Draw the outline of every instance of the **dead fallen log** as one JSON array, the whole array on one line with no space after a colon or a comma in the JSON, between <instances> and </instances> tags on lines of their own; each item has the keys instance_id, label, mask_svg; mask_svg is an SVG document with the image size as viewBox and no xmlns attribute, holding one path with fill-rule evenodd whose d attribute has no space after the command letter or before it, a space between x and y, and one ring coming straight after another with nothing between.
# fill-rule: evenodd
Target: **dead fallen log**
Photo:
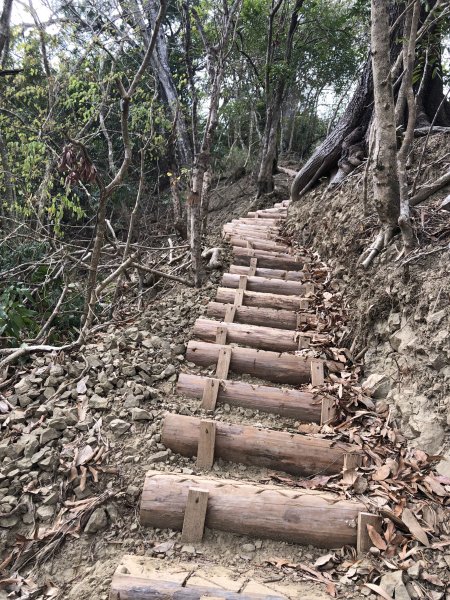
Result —
<instances>
[{"instance_id":1,"label":"dead fallen log","mask_svg":"<svg viewBox=\"0 0 450 600\"><path fill-rule=\"evenodd\" d=\"M254 276L248 276L246 290L251 291L275 294L303 296L307 288L306 288L305 284L295 281L287 281L279 279ZM241 275L229 273L223 275L221 284L223 287L238 288Z\"/></svg>"},{"instance_id":2,"label":"dead fallen log","mask_svg":"<svg viewBox=\"0 0 450 600\"><path fill-rule=\"evenodd\" d=\"M230 370L236 373L246 373L262 379L278 383L296 384L309 383L311 379L311 359L307 357L275 352L259 350L250 348L232 347ZM186 360L204 367L216 366L220 351L229 346L200 341L190 340L187 347Z\"/></svg>"},{"instance_id":3,"label":"dead fallen log","mask_svg":"<svg viewBox=\"0 0 450 600\"><path fill-rule=\"evenodd\" d=\"M299 434L294 434L246 425L215 421L214 457L232 462L258 466L297 475L311 475L317 473L331 475L341 473L344 467L344 457L350 454L354 457L363 457L357 446ZM170 413L165 413L162 431L162 443L176 453L189 457L197 456L201 418L186 416Z\"/></svg>"},{"instance_id":4,"label":"dead fallen log","mask_svg":"<svg viewBox=\"0 0 450 600\"><path fill-rule=\"evenodd\" d=\"M293 389L283 388L252 384L235 380L220 380L217 398L218 402L264 412L277 414L284 417L289 417L307 422L321 423L322 400L311 392ZM202 398L206 382L208 378L196 375L181 373L177 383L177 392L190 398Z\"/></svg>"},{"instance_id":5,"label":"dead fallen log","mask_svg":"<svg viewBox=\"0 0 450 600\"><path fill-rule=\"evenodd\" d=\"M233 323L237 323L253 325L258 325L266 327L273 327L288 330L295 330L299 327L300 323L306 323L311 326L317 326L317 316L310 314L297 312L263 307L241 306L236 307ZM207 307L206 316L214 318L224 320L227 312L227 304L216 302L210 302ZM299 305L297 301L297 309Z\"/></svg>"},{"instance_id":6,"label":"dead fallen log","mask_svg":"<svg viewBox=\"0 0 450 600\"><path fill-rule=\"evenodd\" d=\"M307 275L304 271L290 271L279 269L256 268L255 276L260 277L280 279L288 281L304 281ZM232 264L229 270L230 274L248 275L250 266Z\"/></svg>"},{"instance_id":7,"label":"dead fallen log","mask_svg":"<svg viewBox=\"0 0 450 600\"><path fill-rule=\"evenodd\" d=\"M274 294L257 292L253 292L245 290L243 296L243 303L244 307L263 307L269 309L285 309L289 311L298 311L300 308L300 301L298 297L278 294ZM233 304L236 297L236 291L231 288L219 287L216 294L216 299L217 303Z\"/></svg>"},{"instance_id":8,"label":"dead fallen log","mask_svg":"<svg viewBox=\"0 0 450 600\"><path fill-rule=\"evenodd\" d=\"M257 263L260 267L280 269L295 271L301 271L307 262L305 259L296 259L290 255L269 253L262 250L251 250L244 248L235 247L233 250L234 257L233 262L238 265L242 265L249 266L251 258L257 258Z\"/></svg>"},{"instance_id":9,"label":"dead fallen log","mask_svg":"<svg viewBox=\"0 0 450 600\"><path fill-rule=\"evenodd\" d=\"M182 529L189 488L199 488L208 492L208 499L205 524L208 528L302 544L311 544L317 547L334 548L346 545L356 545L358 514L366 509L362 503L345 500L330 494L308 491L292 490L273 486L251 485L232 480L217 480L180 474L149 471L145 478L140 507L141 525L178 530Z\"/></svg>"},{"instance_id":10,"label":"dead fallen log","mask_svg":"<svg viewBox=\"0 0 450 600\"><path fill-rule=\"evenodd\" d=\"M300 336L312 338L316 342L324 342L328 339L326 335L317 333L313 331L306 331L301 333L284 329L278 329L270 327L243 324L231 322L231 323L220 322L204 318L200 318L195 321L193 332L193 336L201 340L208 342L213 342L216 340L217 330L219 326L226 330L226 336L227 344L241 344L253 348L283 352L288 352L295 351L303 347L300 342Z\"/></svg>"}]
</instances>

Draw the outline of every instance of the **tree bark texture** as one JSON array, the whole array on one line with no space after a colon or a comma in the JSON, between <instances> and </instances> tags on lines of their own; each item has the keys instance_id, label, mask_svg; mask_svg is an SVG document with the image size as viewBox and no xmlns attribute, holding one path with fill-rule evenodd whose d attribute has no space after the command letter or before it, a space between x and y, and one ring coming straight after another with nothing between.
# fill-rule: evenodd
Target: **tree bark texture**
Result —
<instances>
[{"instance_id":1,"label":"tree bark texture","mask_svg":"<svg viewBox=\"0 0 450 600\"><path fill-rule=\"evenodd\" d=\"M397 167L397 147L394 97L391 77L389 31L389 17L387 3L383 0L372 0L371 7L371 47L374 88L374 112L375 118L374 127L373 176L375 205L384 231L385 244L389 241L397 225L400 212L399 189Z\"/></svg>"}]
</instances>

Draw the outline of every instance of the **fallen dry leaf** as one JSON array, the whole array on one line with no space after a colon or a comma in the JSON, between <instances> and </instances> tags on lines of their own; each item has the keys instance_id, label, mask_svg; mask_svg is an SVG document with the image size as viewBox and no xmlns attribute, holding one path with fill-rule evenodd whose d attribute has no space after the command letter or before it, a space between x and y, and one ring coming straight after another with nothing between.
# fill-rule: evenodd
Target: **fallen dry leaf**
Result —
<instances>
[{"instance_id":1,"label":"fallen dry leaf","mask_svg":"<svg viewBox=\"0 0 450 600\"><path fill-rule=\"evenodd\" d=\"M375 584L367 583L365 583L364 586L367 587L378 594L379 595L386 600L393 600L393 597L387 593L384 589L379 586Z\"/></svg>"},{"instance_id":2,"label":"fallen dry leaf","mask_svg":"<svg viewBox=\"0 0 450 600\"><path fill-rule=\"evenodd\" d=\"M377 469L373 475L372 473L372 479L376 481L382 481L386 479L389 477L391 470L389 465L386 464Z\"/></svg>"},{"instance_id":3,"label":"fallen dry leaf","mask_svg":"<svg viewBox=\"0 0 450 600\"><path fill-rule=\"evenodd\" d=\"M376 530L374 526L367 524L367 528L369 536L372 542L378 549L383 551L386 550L387 546L386 542Z\"/></svg>"},{"instance_id":4,"label":"fallen dry leaf","mask_svg":"<svg viewBox=\"0 0 450 600\"><path fill-rule=\"evenodd\" d=\"M404 508L402 515L402 520L413 536L425 546L429 546L429 541L426 533L413 514L408 508Z\"/></svg>"}]
</instances>

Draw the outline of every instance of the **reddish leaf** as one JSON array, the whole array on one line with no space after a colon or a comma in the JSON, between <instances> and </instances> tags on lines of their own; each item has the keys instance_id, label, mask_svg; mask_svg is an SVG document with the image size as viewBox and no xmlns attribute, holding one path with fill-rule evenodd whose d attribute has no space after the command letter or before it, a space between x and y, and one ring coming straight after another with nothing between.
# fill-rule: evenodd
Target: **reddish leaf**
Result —
<instances>
[{"instance_id":1,"label":"reddish leaf","mask_svg":"<svg viewBox=\"0 0 450 600\"><path fill-rule=\"evenodd\" d=\"M381 536L372 525L368 524L367 523L367 528L369 536L373 544L380 550L386 550L387 546L386 542L385 542Z\"/></svg>"}]
</instances>

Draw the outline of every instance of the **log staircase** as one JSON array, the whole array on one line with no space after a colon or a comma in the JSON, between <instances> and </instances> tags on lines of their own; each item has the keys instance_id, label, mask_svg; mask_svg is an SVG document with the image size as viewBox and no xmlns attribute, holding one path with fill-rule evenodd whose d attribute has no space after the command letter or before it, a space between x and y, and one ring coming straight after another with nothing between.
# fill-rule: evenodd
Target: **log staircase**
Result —
<instances>
[{"instance_id":1,"label":"log staircase","mask_svg":"<svg viewBox=\"0 0 450 600\"><path fill-rule=\"evenodd\" d=\"M319 392L325 380L324 364L313 351L328 340L327 333L317 332L319 320L314 311L315 301L322 292L325 272L313 266L307 252L295 252L279 235L280 227L287 214L288 200L268 209L255 211L224 226L223 233L232 246L233 262L228 273L224 274L214 302L208 305L205 318L196 320L186 354L187 360L196 365L216 369L214 378L181 372L177 386L179 394L198 400L206 413L213 416L216 405L223 403L326 426L335 416L334 401ZM301 434L168 413L163 423L162 442L174 452L197 459L197 468L206 472L202 477L152 471L146 473L140 507L141 525L180 530L183 543L200 543L205 527L237 533L329 548L353 544L361 554L372 545L367 533L367 524L379 526L378 517L370 514L363 503L320 492L257 484L207 476L216 459L264 467L294 475L309 476L317 473L333 475L348 474L361 464L362 454L358 446ZM112 581L111 599L190 598L212 597L227 598L271 598L271 593L253 594L243 590L238 593L226 584L212 587L181 584L170 575L144 575L144 567L136 569L118 569ZM249 375L269 383L248 383ZM239 379L238 374L246 374L245 381Z\"/></svg>"}]
</instances>

